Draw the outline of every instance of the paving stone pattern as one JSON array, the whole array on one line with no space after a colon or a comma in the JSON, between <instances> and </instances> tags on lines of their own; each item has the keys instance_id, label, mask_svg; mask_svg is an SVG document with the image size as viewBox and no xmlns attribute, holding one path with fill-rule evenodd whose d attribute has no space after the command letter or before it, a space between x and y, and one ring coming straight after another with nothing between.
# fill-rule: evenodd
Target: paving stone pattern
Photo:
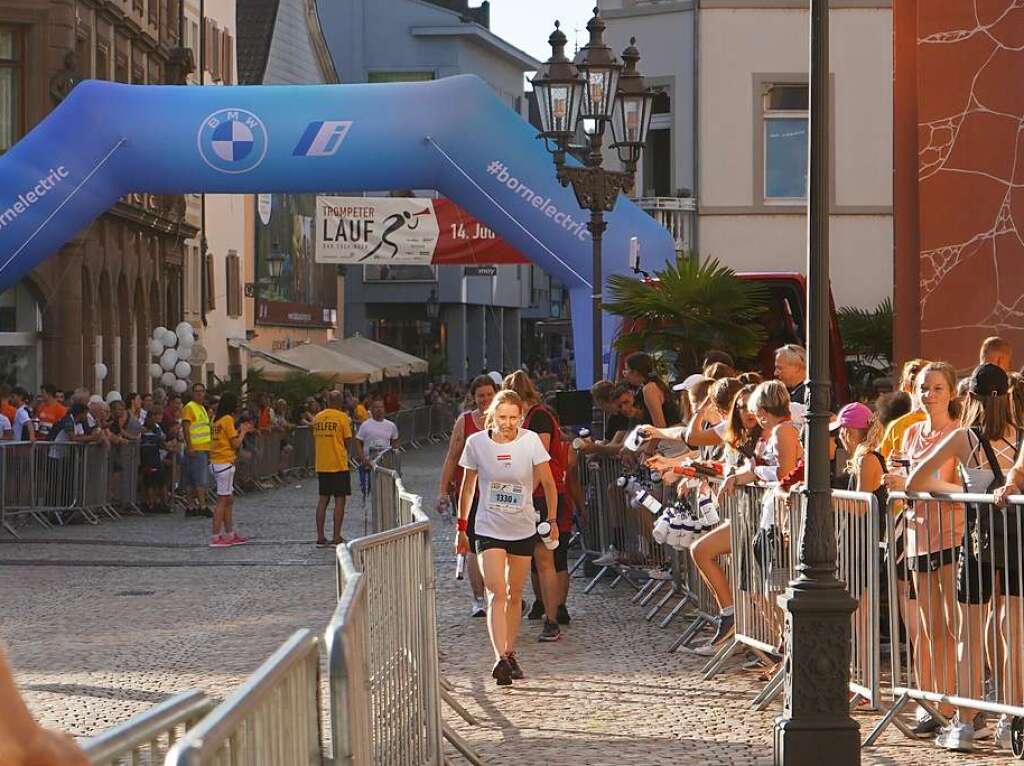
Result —
<instances>
[{"instance_id":1,"label":"paving stone pattern","mask_svg":"<svg viewBox=\"0 0 1024 766\"><path fill-rule=\"evenodd\" d=\"M281 489L237 499L235 514L239 530L254 537L252 544L218 551L206 547L210 521L161 515L43 532L27 526L22 543L0 538L0 591L3 595L2 634L33 712L47 724L61 727L80 737L93 734L181 691L197 687L220 699L230 693L291 633L302 626L323 630L334 606L333 552L313 548L312 517L316 480L305 479ZM698 763L753 766L771 763L771 724L779 708L756 714L748 706L758 687L753 675L733 667L709 683L697 673L704 659L667 651L681 625L664 630L644 621L626 586L582 594L582 580L574 580L570 603L573 621L558 644L537 644L538 623L524 622L518 651L528 679L499 690L489 676L491 658L484 620L469 618L468 583L455 581L451 525L435 524L438 620L442 673L456 686L456 695L481 721L473 728L446 710L445 717L490 764L610 766ZM999 764L1012 762L1009 753L946 754L925 743L910 742L893 728L882 740L882 746L863 752L863 764ZM442 449L433 447L404 455L405 484L433 507ZM363 533L361 500L352 500L344 531L349 539ZM875 714L858 713L863 731L873 725Z\"/></svg>"}]
</instances>

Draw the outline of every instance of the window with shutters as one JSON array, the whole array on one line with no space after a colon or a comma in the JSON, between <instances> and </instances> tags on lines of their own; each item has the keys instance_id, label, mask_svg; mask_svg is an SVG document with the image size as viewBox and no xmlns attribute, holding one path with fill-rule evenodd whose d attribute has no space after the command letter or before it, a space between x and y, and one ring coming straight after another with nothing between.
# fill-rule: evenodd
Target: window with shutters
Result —
<instances>
[{"instance_id":1,"label":"window with shutters","mask_svg":"<svg viewBox=\"0 0 1024 766\"><path fill-rule=\"evenodd\" d=\"M205 259L205 309L208 311L216 308L216 303L215 299L216 293L214 259L213 253L207 253Z\"/></svg>"},{"instance_id":2,"label":"window with shutters","mask_svg":"<svg viewBox=\"0 0 1024 766\"><path fill-rule=\"evenodd\" d=\"M203 69L207 72L212 71L213 61L213 41L215 25L211 19L207 18L203 20L203 37L201 41L202 55L202 63Z\"/></svg>"},{"instance_id":3,"label":"window with shutters","mask_svg":"<svg viewBox=\"0 0 1024 766\"><path fill-rule=\"evenodd\" d=\"M226 260L226 281L227 313L229 317L239 317L242 313L241 277L240 268L240 259L236 250L229 250Z\"/></svg>"},{"instance_id":4,"label":"window with shutters","mask_svg":"<svg viewBox=\"0 0 1024 766\"><path fill-rule=\"evenodd\" d=\"M103 80L111 80L111 44L110 29L109 25L101 24L97 28L96 55L95 78Z\"/></svg>"},{"instance_id":5,"label":"window with shutters","mask_svg":"<svg viewBox=\"0 0 1024 766\"><path fill-rule=\"evenodd\" d=\"M117 82L124 83L130 83L130 77L129 61L130 53L130 43L127 38L116 36L115 63L115 69L114 78Z\"/></svg>"},{"instance_id":6,"label":"window with shutters","mask_svg":"<svg viewBox=\"0 0 1024 766\"><path fill-rule=\"evenodd\" d=\"M214 24L212 28L212 42L210 71L212 77L215 82L221 80L222 48L222 44L223 32Z\"/></svg>"},{"instance_id":7,"label":"window with shutters","mask_svg":"<svg viewBox=\"0 0 1024 766\"><path fill-rule=\"evenodd\" d=\"M0 154L9 149L20 137L25 129L25 112L24 105L26 77L26 62L23 30L15 27L0 27Z\"/></svg>"},{"instance_id":8,"label":"window with shutters","mask_svg":"<svg viewBox=\"0 0 1024 766\"><path fill-rule=\"evenodd\" d=\"M230 85L234 83L234 54L233 37L229 32L225 31L223 36L222 53L222 57L223 61L221 69L223 84Z\"/></svg>"}]
</instances>

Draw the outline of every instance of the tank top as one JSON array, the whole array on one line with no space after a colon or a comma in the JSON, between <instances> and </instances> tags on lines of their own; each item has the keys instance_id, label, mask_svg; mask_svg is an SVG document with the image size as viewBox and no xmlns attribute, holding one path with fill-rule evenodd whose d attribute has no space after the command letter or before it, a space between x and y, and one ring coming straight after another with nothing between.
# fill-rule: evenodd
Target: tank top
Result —
<instances>
[{"instance_id":1,"label":"tank top","mask_svg":"<svg viewBox=\"0 0 1024 766\"><path fill-rule=\"evenodd\" d=\"M681 415L677 401L672 397L671 393L667 394L662 390L663 399L662 410L667 427L678 425L682 420ZM648 383L656 382L656 378L653 376L648 378L635 395L635 406L641 410L641 422L647 424L652 424L651 415L646 405L643 393L643 389Z\"/></svg>"},{"instance_id":2,"label":"tank top","mask_svg":"<svg viewBox=\"0 0 1024 766\"><path fill-rule=\"evenodd\" d=\"M912 502L905 512L906 530L906 552L908 556L918 556L958 547L962 542L965 526L965 506L961 503L941 503L937 501L918 501ZM926 421L911 425L906 431L903 442L903 453L910 461L912 469L926 458L959 424L953 420L939 431L925 435ZM943 481L957 483L956 458L950 458L938 469L938 475Z\"/></svg>"},{"instance_id":3,"label":"tank top","mask_svg":"<svg viewBox=\"0 0 1024 766\"><path fill-rule=\"evenodd\" d=\"M992 468L978 434L972 429L968 429L967 436L972 450L967 465L959 465L960 475L967 493L978 494L987 494L991 492L993 483L996 479L995 472ZM990 442L993 452L997 459L1001 457L1007 460L1012 465L1019 453L1021 440L1021 430L1016 430L1015 443L1011 443L1003 438ZM1010 468L1002 468L1003 478L1009 472Z\"/></svg>"},{"instance_id":4,"label":"tank top","mask_svg":"<svg viewBox=\"0 0 1024 766\"><path fill-rule=\"evenodd\" d=\"M472 410L462 413L464 439L464 443L469 436L482 430L481 428L477 427ZM457 498L461 487L464 473L464 469L457 465L454 478L455 488L454 493Z\"/></svg>"}]
</instances>

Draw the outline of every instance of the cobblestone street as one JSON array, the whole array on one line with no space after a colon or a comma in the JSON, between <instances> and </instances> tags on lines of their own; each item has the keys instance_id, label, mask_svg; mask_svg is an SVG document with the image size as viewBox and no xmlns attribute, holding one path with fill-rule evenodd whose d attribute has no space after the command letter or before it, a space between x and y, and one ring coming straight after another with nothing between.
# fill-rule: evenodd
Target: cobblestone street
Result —
<instances>
[{"instance_id":1,"label":"cobblestone street","mask_svg":"<svg viewBox=\"0 0 1024 766\"><path fill-rule=\"evenodd\" d=\"M80 736L93 734L179 691L197 687L223 699L297 627L324 628L333 608L335 589L331 550L316 550L311 543L315 482L307 479L276 491L247 496L235 502L238 527L255 538L250 545L223 550L206 548L209 520L159 516L47 531L25 526L21 543L5 536L0 551L0 589L4 594L3 633L20 683L37 717ZM665 763L770 764L771 721L779 708L759 715L748 708L757 687L753 675L732 666L710 684L699 680L700 658L666 651L682 628L678 622L665 631L642 620L643 609L630 603L626 585L582 595L582 581L575 580L569 606L574 619L561 642L537 644L538 623L524 622L519 654L528 678L500 691L491 680L485 621L469 617L468 585L454 581L450 526L438 525L436 540L441 668L459 698L481 721L472 728L446 710L445 715L490 764L652 765ZM863 753L863 764L990 764L1011 762L1009 754L947 755L924 743L912 743L891 729L880 747ZM404 455L405 484L432 507L442 450L436 447ZM351 503L344 534L350 539L363 533L363 511L358 498ZM857 714L864 731L876 720L876 714Z\"/></svg>"}]
</instances>

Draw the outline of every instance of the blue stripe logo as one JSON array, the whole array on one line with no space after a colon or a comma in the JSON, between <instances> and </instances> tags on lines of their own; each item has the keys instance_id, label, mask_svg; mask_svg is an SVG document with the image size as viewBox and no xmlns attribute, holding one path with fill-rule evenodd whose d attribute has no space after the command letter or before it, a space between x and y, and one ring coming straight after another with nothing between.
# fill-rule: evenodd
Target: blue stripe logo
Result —
<instances>
[{"instance_id":1,"label":"blue stripe logo","mask_svg":"<svg viewBox=\"0 0 1024 766\"><path fill-rule=\"evenodd\" d=\"M293 152L293 156L326 157L336 154L352 125L352 121L317 121L309 123Z\"/></svg>"}]
</instances>

